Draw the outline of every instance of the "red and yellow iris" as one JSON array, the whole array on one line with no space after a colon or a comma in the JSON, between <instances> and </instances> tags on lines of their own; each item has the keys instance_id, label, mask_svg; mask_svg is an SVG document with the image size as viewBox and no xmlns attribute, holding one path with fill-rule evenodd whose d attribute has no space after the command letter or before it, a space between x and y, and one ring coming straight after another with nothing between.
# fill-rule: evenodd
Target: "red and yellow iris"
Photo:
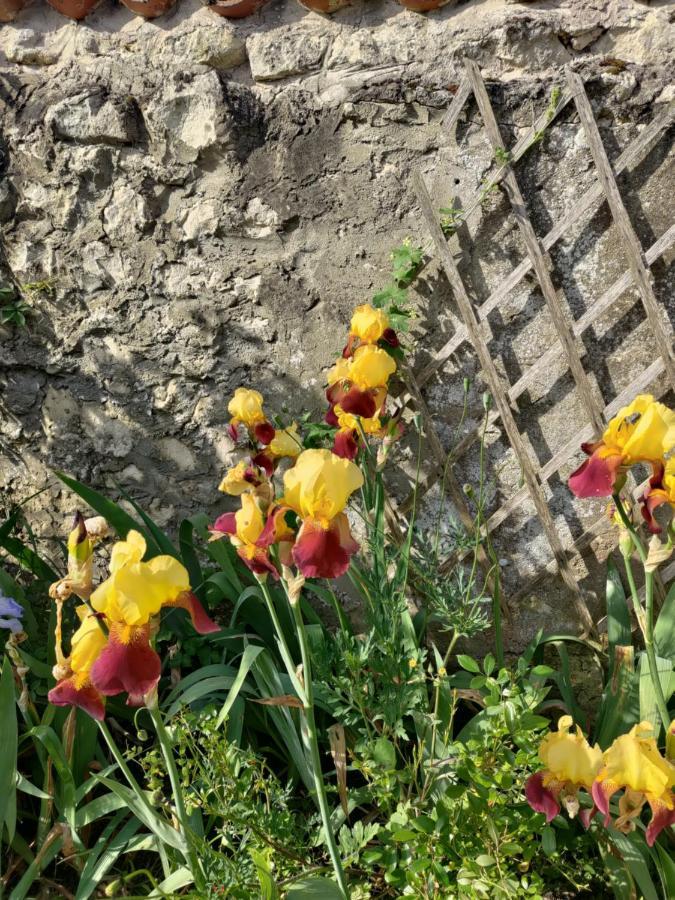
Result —
<instances>
[{"instance_id":1,"label":"red and yellow iris","mask_svg":"<svg viewBox=\"0 0 675 900\"><path fill-rule=\"evenodd\" d=\"M262 446L267 446L275 436L274 426L268 421L263 410L263 397L258 391L238 386L228 405L228 411L231 417L229 425L230 435L235 442L238 438L239 426L243 425L247 429L250 439L259 442Z\"/></svg>"},{"instance_id":2,"label":"red and yellow iris","mask_svg":"<svg viewBox=\"0 0 675 900\"><path fill-rule=\"evenodd\" d=\"M563 802L570 816L574 817L579 811L578 791L584 788L589 794L602 764L602 751L598 745L591 747L577 725L575 733L570 733L573 723L571 716L564 716L559 719L557 732L551 732L544 739L539 749L539 756L545 768L528 779L525 788L526 799L533 809L544 814L548 823L559 813ZM592 813L587 809L581 811L580 818L587 828Z\"/></svg>"},{"instance_id":3,"label":"red and yellow iris","mask_svg":"<svg viewBox=\"0 0 675 900\"><path fill-rule=\"evenodd\" d=\"M190 615L195 629L201 634L217 631L218 627L207 615L197 597L191 592L188 574L184 566L172 556L157 556L145 563L146 542L141 533L131 530L124 541L119 541L112 549L109 577L90 594L93 613L85 606L78 609L82 624L72 638L70 655L57 664L57 683L48 696L53 704L79 706L96 718L102 719L104 714L104 697L127 692L129 705L141 705L158 684L161 668L160 660L151 643L157 628L157 616L163 606L183 607Z\"/></svg>"},{"instance_id":4,"label":"red and yellow iris","mask_svg":"<svg viewBox=\"0 0 675 900\"><path fill-rule=\"evenodd\" d=\"M557 732L546 735L538 751L545 769L531 776L525 786L526 799L532 808L545 814L549 823L560 811L562 801L572 818L579 810L578 791L583 789L592 797L592 805L578 813L586 828L597 811L603 815L605 828L611 823L622 832L631 832L646 803L651 807L652 817L646 829L646 841L650 847L663 829L675 823L675 765L660 755L650 722L643 722L635 726L626 734L619 736L607 750L602 752L598 746L590 747L578 726L575 734L570 734L572 718L566 715L559 720ZM618 814L612 823L610 800L618 791L623 791L618 804Z\"/></svg>"},{"instance_id":5,"label":"red and yellow iris","mask_svg":"<svg viewBox=\"0 0 675 900\"><path fill-rule=\"evenodd\" d=\"M590 456L569 478L569 487L578 498L609 496L620 486L619 476L634 464L643 463L651 465L654 479L663 474L664 458L675 446L675 413L663 404L654 400L653 396L646 394L637 397L611 420L600 441L582 445L582 450Z\"/></svg>"},{"instance_id":6,"label":"red and yellow iris","mask_svg":"<svg viewBox=\"0 0 675 900\"><path fill-rule=\"evenodd\" d=\"M327 375L328 388L325 394L330 405L325 422L338 428L332 449L336 455L351 460L357 456L363 433L383 437L390 431L382 423L387 397L389 380L398 367L390 349L400 346L395 332L391 329L388 314L383 310L366 304L356 308L351 321L349 339L342 355Z\"/></svg>"},{"instance_id":7,"label":"red and yellow iris","mask_svg":"<svg viewBox=\"0 0 675 900\"><path fill-rule=\"evenodd\" d=\"M272 498L271 485L264 491L254 489L241 495L241 507L237 512L227 513L218 518L211 529L214 536L228 536L242 561L257 575L270 574L277 579L279 574L270 550L276 546L278 561L283 566L295 565L304 577L336 578L346 572L351 557L360 547L351 535L345 509L351 494L363 485L363 477L359 468L349 460L340 458L327 449L308 449L299 454L294 466L284 473L284 496L276 503ZM287 523L292 518L293 526Z\"/></svg>"}]
</instances>

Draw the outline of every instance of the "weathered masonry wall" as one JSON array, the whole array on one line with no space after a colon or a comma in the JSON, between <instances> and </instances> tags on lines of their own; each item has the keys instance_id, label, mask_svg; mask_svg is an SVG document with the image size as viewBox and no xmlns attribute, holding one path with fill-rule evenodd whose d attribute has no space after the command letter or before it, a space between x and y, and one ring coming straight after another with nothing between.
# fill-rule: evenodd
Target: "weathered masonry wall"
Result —
<instances>
[{"instance_id":1,"label":"weathered masonry wall","mask_svg":"<svg viewBox=\"0 0 675 900\"><path fill-rule=\"evenodd\" d=\"M185 0L155 21L144 21L111 0L105 0L80 24L71 23L42 3L28 4L12 23L0 26L0 221L7 265L27 290L32 309L27 330L0 329L0 485L6 505L49 487L26 508L43 533L60 529L73 500L57 487L49 468L57 467L112 493L119 483L165 524L190 511L223 506L215 487L228 458L226 402L234 387L244 383L261 387L271 408L319 408L324 371L341 346L351 306L368 298L387 281L390 249L406 237L423 244L428 238L412 189L411 173L421 165L438 206L458 205L477 188L493 157L471 106L450 135L439 127L468 56L480 65L503 129L514 141L545 107L566 65L583 75L609 152L615 157L673 97L675 45L670 4L604 0L518 4L494 0L453 4L425 16L403 10L394 0L357 2L327 18L288 2L271 2L249 18L228 22L194 0ZM590 157L570 112L518 170L535 229L542 235L593 178ZM572 232L553 254L556 278L576 319L627 264L605 208ZM636 297L627 292L614 312L588 333L584 362L608 400L626 386L652 353ZM553 334L538 290L521 284L491 319L494 355L512 383L549 346ZM672 224L672 135L663 136L640 167L621 176L622 189L643 245L648 246ZM523 247L505 201L497 193L469 225L476 246L464 263L478 294L486 295L523 256ZM518 399L519 416L537 455L550 453L582 415L569 379L555 373ZM411 294L424 340L413 345L417 369L448 339L451 293L437 265L432 262ZM507 582L513 591L549 558L530 509L507 520L497 537ZM450 446L461 407L463 374L476 375L475 357L466 343L424 390L443 439ZM572 607L554 584L521 601L511 626L518 643L539 623L574 628ZM519 487L520 471L497 428L489 437L491 503ZM574 536L587 513L570 503L562 481L552 484L551 505L562 535ZM655 290L667 314L674 317L672 252L655 267ZM469 425L481 415L481 383L472 388ZM457 472L460 482L476 479L476 459L469 456ZM405 446L398 455L402 473L410 467ZM433 522L433 492L422 515Z\"/></svg>"}]
</instances>

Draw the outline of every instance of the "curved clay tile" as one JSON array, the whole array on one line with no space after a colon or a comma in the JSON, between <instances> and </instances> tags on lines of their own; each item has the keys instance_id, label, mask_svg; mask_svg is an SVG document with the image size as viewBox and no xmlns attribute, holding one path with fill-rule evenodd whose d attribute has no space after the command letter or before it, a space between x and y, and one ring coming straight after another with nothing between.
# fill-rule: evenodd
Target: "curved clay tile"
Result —
<instances>
[{"instance_id":1,"label":"curved clay tile","mask_svg":"<svg viewBox=\"0 0 675 900\"><path fill-rule=\"evenodd\" d=\"M11 22L15 15L22 10L28 1L29 0L0 0L0 22Z\"/></svg>"},{"instance_id":2,"label":"curved clay tile","mask_svg":"<svg viewBox=\"0 0 675 900\"><path fill-rule=\"evenodd\" d=\"M0 0L0 22L11 22L17 14L23 7L26 4L27 0Z\"/></svg>"},{"instance_id":3,"label":"curved clay tile","mask_svg":"<svg viewBox=\"0 0 675 900\"><path fill-rule=\"evenodd\" d=\"M299 4L307 9L318 12L330 14L350 4L352 0L298 0Z\"/></svg>"},{"instance_id":4,"label":"curved clay tile","mask_svg":"<svg viewBox=\"0 0 675 900\"><path fill-rule=\"evenodd\" d=\"M63 15L75 20L81 20L98 4L99 0L46 0L52 7Z\"/></svg>"},{"instance_id":5,"label":"curved clay tile","mask_svg":"<svg viewBox=\"0 0 675 900\"><path fill-rule=\"evenodd\" d=\"M418 12L426 12L437 9L453 1L451 0L398 0L399 4L410 10Z\"/></svg>"},{"instance_id":6,"label":"curved clay tile","mask_svg":"<svg viewBox=\"0 0 675 900\"><path fill-rule=\"evenodd\" d=\"M159 16L171 9L175 4L176 0L120 0L131 12L146 18L154 18Z\"/></svg>"},{"instance_id":7,"label":"curved clay tile","mask_svg":"<svg viewBox=\"0 0 675 900\"><path fill-rule=\"evenodd\" d=\"M229 18L242 18L250 15L266 3L269 0L201 0L201 2L211 10L221 16Z\"/></svg>"}]
</instances>

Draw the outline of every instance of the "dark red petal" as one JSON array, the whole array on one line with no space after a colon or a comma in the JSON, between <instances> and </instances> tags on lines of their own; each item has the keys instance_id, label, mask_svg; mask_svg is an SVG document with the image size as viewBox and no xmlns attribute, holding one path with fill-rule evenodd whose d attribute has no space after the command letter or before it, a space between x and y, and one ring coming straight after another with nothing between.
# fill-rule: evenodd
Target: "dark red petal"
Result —
<instances>
[{"instance_id":1,"label":"dark red petal","mask_svg":"<svg viewBox=\"0 0 675 900\"><path fill-rule=\"evenodd\" d=\"M339 404L345 412L360 416L364 418L372 418L376 411L375 392L371 390L363 391L353 385L341 400Z\"/></svg>"},{"instance_id":2,"label":"dark red petal","mask_svg":"<svg viewBox=\"0 0 675 900\"><path fill-rule=\"evenodd\" d=\"M599 447L603 446L603 441L599 441L591 442L583 442L580 446L581 449L586 455L591 456Z\"/></svg>"},{"instance_id":3,"label":"dark red petal","mask_svg":"<svg viewBox=\"0 0 675 900\"><path fill-rule=\"evenodd\" d=\"M274 472L274 460L263 451L261 451L252 457L252 462L261 469L263 469L268 477L272 476Z\"/></svg>"},{"instance_id":4,"label":"dark red petal","mask_svg":"<svg viewBox=\"0 0 675 900\"><path fill-rule=\"evenodd\" d=\"M82 709L96 720L103 721L105 713L104 700L101 694L89 683L78 689L75 685L74 678L68 678L57 683L53 689L48 692L48 702L58 706L73 706Z\"/></svg>"},{"instance_id":5,"label":"dark red petal","mask_svg":"<svg viewBox=\"0 0 675 900\"><path fill-rule=\"evenodd\" d=\"M246 555L245 548L241 547L236 551L244 563L250 570L256 574L271 574L275 579L279 579L279 573L269 557L268 552L261 548L257 548L252 556Z\"/></svg>"},{"instance_id":6,"label":"dark red petal","mask_svg":"<svg viewBox=\"0 0 675 900\"><path fill-rule=\"evenodd\" d=\"M232 535L236 534L236 520L234 511L220 515L209 529L212 532L216 532L222 534Z\"/></svg>"},{"instance_id":7,"label":"dark red petal","mask_svg":"<svg viewBox=\"0 0 675 900\"><path fill-rule=\"evenodd\" d=\"M646 523L649 531L654 534L659 534L662 530L660 526L653 515L655 509L662 504L669 501L669 497L664 488L663 481L663 477L665 473L665 467L662 461L654 461L652 464L652 474L644 494L640 499L642 516Z\"/></svg>"},{"instance_id":8,"label":"dark red petal","mask_svg":"<svg viewBox=\"0 0 675 900\"><path fill-rule=\"evenodd\" d=\"M663 530L654 517L654 512L659 506L668 501L667 495L661 491L650 491L648 488L643 497L640 498L641 510L642 516L647 525L649 531L653 534L658 534Z\"/></svg>"},{"instance_id":9,"label":"dark red petal","mask_svg":"<svg viewBox=\"0 0 675 900\"><path fill-rule=\"evenodd\" d=\"M262 531L259 536L256 542L256 546L263 549L267 549L279 540L277 536L277 528L285 524L284 518L289 509L287 506L276 506L268 512L268 516ZM282 539L284 541L293 541L290 535Z\"/></svg>"},{"instance_id":10,"label":"dark red petal","mask_svg":"<svg viewBox=\"0 0 675 900\"><path fill-rule=\"evenodd\" d=\"M584 461L580 467L569 477L568 485L575 496L581 499L594 497L611 496L618 471L623 460L620 455L605 457L601 457L596 451L588 460Z\"/></svg>"},{"instance_id":11,"label":"dark red petal","mask_svg":"<svg viewBox=\"0 0 675 900\"><path fill-rule=\"evenodd\" d=\"M545 815L547 823L550 823L560 811L560 805L555 794L543 785L543 772L538 772L529 777L525 785L524 792L528 803L532 809Z\"/></svg>"},{"instance_id":12,"label":"dark red petal","mask_svg":"<svg viewBox=\"0 0 675 900\"><path fill-rule=\"evenodd\" d=\"M292 558L300 571L305 577L333 579L343 575L349 567L351 556L359 550L359 545L351 536L348 520L344 513L340 513L330 523L328 528L324 528L315 520L307 519L303 522L293 548Z\"/></svg>"},{"instance_id":13,"label":"dark red petal","mask_svg":"<svg viewBox=\"0 0 675 900\"><path fill-rule=\"evenodd\" d=\"M619 790L619 786L615 783L610 781L602 782L596 780L593 784L591 792L594 803L598 810L604 817L604 826L608 827L611 820L610 806L609 805L611 797Z\"/></svg>"},{"instance_id":14,"label":"dark red petal","mask_svg":"<svg viewBox=\"0 0 675 900\"><path fill-rule=\"evenodd\" d=\"M234 443L238 443L238 425L231 423L227 427L227 432L230 437Z\"/></svg>"},{"instance_id":15,"label":"dark red petal","mask_svg":"<svg viewBox=\"0 0 675 900\"><path fill-rule=\"evenodd\" d=\"M156 687L160 677L161 665L159 657L149 642L149 625L131 629L127 626L112 623L108 642L91 669L91 682L102 695L110 696L125 692L129 693L129 702L136 706L142 704L144 696Z\"/></svg>"},{"instance_id":16,"label":"dark red petal","mask_svg":"<svg viewBox=\"0 0 675 900\"><path fill-rule=\"evenodd\" d=\"M329 426L338 427L339 423L337 416L335 413L335 408L332 403L325 415L324 420Z\"/></svg>"},{"instance_id":17,"label":"dark red petal","mask_svg":"<svg viewBox=\"0 0 675 900\"><path fill-rule=\"evenodd\" d=\"M338 381L327 388L325 395L327 400L332 407L339 404L341 405L341 402L348 392L348 382Z\"/></svg>"},{"instance_id":18,"label":"dark red petal","mask_svg":"<svg viewBox=\"0 0 675 900\"><path fill-rule=\"evenodd\" d=\"M646 838L647 844L651 847L662 830L670 826L675 824L675 807L671 809L663 802L659 800L649 801L653 813L652 818L646 830Z\"/></svg>"},{"instance_id":19,"label":"dark red petal","mask_svg":"<svg viewBox=\"0 0 675 900\"><path fill-rule=\"evenodd\" d=\"M357 439L357 431L340 431L336 433L332 450L335 455L350 460L354 460L358 454L359 446Z\"/></svg>"},{"instance_id":20,"label":"dark red petal","mask_svg":"<svg viewBox=\"0 0 675 900\"><path fill-rule=\"evenodd\" d=\"M393 328L388 328L383 332L381 340L385 341L388 345L395 348L400 346L400 342L396 333Z\"/></svg>"},{"instance_id":21,"label":"dark red petal","mask_svg":"<svg viewBox=\"0 0 675 900\"><path fill-rule=\"evenodd\" d=\"M269 422L263 422L254 426L254 435L258 442L265 446L266 446L274 439L275 433L274 427Z\"/></svg>"},{"instance_id":22,"label":"dark red petal","mask_svg":"<svg viewBox=\"0 0 675 900\"><path fill-rule=\"evenodd\" d=\"M350 333L348 339L347 343L343 349L342 354L342 358L350 358L353 353L353 346L356 340L356 336Z\"/></svg>"},{"instance_id":23,"label":"dark red petal","mask_svg":"<svg viewBox=\"0 0 675 900\"><path fill-rule=\"evenodd\" d=\"M184 591L174 600L163 605L178 607L186 610L190 615L194 629L200 634L206 634L216 632L220 630L220 626L211 619L206 612L203 606L195 594L190 591Z\"/></svg>"}]
</instances>

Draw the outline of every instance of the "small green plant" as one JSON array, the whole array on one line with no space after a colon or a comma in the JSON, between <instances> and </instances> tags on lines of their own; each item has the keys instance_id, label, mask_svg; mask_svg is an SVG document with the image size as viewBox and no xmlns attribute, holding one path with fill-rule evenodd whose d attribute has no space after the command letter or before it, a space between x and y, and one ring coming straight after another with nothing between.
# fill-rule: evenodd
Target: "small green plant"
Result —
<instances>
[{"instance_id":1,"label":"small green plant","mask_svg":"<svg viewBox=\"0 0 675 900\"><path fill-rule=\"evenodd\" d=\"M25 327L27 322L27 317L30 312L30 307L18 293L13 286L4 285L0 287L0 324L14 325L19 328Z\"/></svg>"}]
</instances>

